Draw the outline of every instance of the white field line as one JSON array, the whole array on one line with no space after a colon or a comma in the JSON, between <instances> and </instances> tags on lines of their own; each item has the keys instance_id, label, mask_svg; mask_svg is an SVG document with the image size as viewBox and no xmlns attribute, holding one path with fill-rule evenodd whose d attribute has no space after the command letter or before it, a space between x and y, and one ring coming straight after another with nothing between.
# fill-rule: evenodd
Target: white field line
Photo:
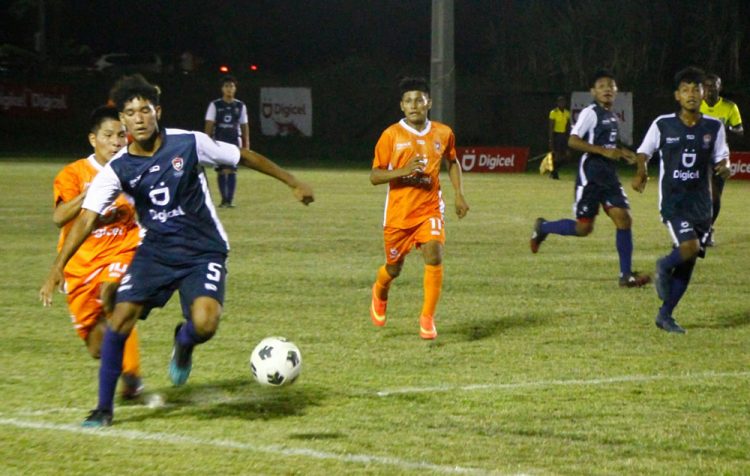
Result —
<instances>
[{"instance_id":1,"label":"white field line","mask_svg":"<svg viewBox=\"0 0 750 476\"><path fill-rule=\"evenodd\" d=\"M407 387L381 390L376 393L377 396L384 397L395 395L423 393L430 393L463 392L483 390L509 390L531 388L559 386L577 386L600 385L619 383L632 383L671 380L685 380L694 381L716 379L750 377L750 371L726 372L715 372L709 371L696 373L617 376L605 378L587 379L553 380L510 383L432 386L428 387Z\"/></svg>"},{"instance_id":2,"label":"white field line","mask_svg":"<svg viewBox=\"0 0 750 476\"><path fill-rule=\"evenodd\" d=\"M153 433L134 430L120 430L111 428L101 429L87 429L76 425L29 421L13 418L0 418L0 425L35 430L63 432L95 437L137 441L155 441L168 444L223 448L288 457L302 457L320 460L331 460L344 463L390 466L402 470L428 471L449 474L470 474L474 475L499 474L492 471L474 468L440 465L427 462L420 462L404 460L392 457L361 454L342 454L319 451L307 448L292 448L276 445L258 445L228 440L212 440L166 433Z\"/></svg>"}]
</instances>

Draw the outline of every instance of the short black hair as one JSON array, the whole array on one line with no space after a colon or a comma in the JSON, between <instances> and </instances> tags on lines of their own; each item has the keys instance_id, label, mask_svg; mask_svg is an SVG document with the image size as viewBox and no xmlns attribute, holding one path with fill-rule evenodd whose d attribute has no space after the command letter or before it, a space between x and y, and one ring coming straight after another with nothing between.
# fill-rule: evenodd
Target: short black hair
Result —
<instances>
[{"instance_id":1,"label":"short black hair","mask_svg":"<svg viewBox=\"0 0 750 476\"><path fill-rule=\"evenodd\" d=\"M718 75L714 73L707 73L705 76L704 80L712 80L716 82L717 81L721 82L721 77Z\"/></svg>"},{"instance_id":2,"label":"short black hair","mask_svg":"<svg viewBox=\"0 0 750 476\"><path fill-rule=\"evenodd\" d=\"M403 93L404 94L409 91L420 91L425 93L429 95L430 93L429 83L427 81L424 77L405 77L400 80L399 85L400 96L403 97Z\"/></svg>"},{"instance_id":3,"label":"short black hair","mask_svg":"<svg viewBox=\"0 0 750 476\"><path fill-rule=\"evenodd\" d=\"M104 121L111 120L120 121L118 110L114 107L109 105L106 105L95 108L90 115L89 123L90 127L90 132L96 134Z\"/></svg>"},{"instance_id":4,"label":"short black hair","mask_svg":"<svg viewBox=\"0 0 750 476\"><path fill-rule=\"evenodd\" d=\"M220 80L220 86L222 87L227 83L232 83L236 86L238 85L238 81L237 81L236 77L235 77L231 75L224 75Z\"/></svg>"},{"instance_id":5,"label":"short black hair","mask_svg":"<svg viewBox=\"0 0 750 476\"><path fill-rule=\"evenodd\" d=\"M679 89L679 86L681 83L702 85L706 78L706 75L704 71L697 67L691 66L683 69L677 72L674 77L674 84L675 90Z\"/></svg>"},{"instance_id":6,"label":"short black hair","mask_svg":"<svg viewBox=\"0 0 750 476\"><path fill-rule=\"evenodd\" d=\"M124 108L125 103L135 98L141 98L149 101L155 106L159 106L159 99L161 91L159 87L150 83L141 74L136 74L129 76L124 76L118 80L111 92L111 99L113 100L118 111L122 112Z\"/></svg>"},{"instance_id":7,"label":"short black hair","mask_svg":"<svg viewBox=\"0 0 750 476\"><path fill-rule=\"evenodd\" d=\"M615 76L611 70L605 69L599 69L593 74L590 85L593 87L599 79L604 78L608 78L616 81Z\"/></svg>"}]
</instances>

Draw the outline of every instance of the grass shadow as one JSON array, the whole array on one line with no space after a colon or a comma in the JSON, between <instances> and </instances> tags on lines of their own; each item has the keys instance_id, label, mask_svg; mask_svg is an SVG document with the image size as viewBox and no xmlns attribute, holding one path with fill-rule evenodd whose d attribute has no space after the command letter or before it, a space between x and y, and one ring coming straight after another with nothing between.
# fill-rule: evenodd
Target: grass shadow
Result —
<instances>
[{"instance_id":1,"label":"grass shadow","mask_svg":"<svg viewBox=\"0 0 750 476\"><path fill-rule=\"evenodd\" d=\"M695 325L690 325L691 328L706 329L726 329L742 327L750 325L750 311L746 311L743 313L719 316L715 319L709 322Z\"/></svg>"},{"instance_id":2,"label":"grass shadow","mask_svg":"<svg viewBox=\"0 0 750 476\"><path fill-rule=\"evenodd\" d=\"M502 333L511 329L520 328L527 328L541 325L541 319L531 316L503 318L495 318L470 321L460 325L455 325L448 331L454 334L459 334L463 335L466 341L475 341L485 339Z\"/></svg>"},{"instance_id":3,"label":"grass shadow","mask_svg":"<svg viewBox=\"0 0 750 476\"><path fill-rule=\"evenodd\" d=\"M309 406L319 406L329 393L321 388L303 385L297 385L282 387L263 387L247 379L235 379L181 387L169 387L154 389L150 392L162 394L166 403L163 407L153 408L144 407L144 412L123 417L118 416L117 420L123 422L136 422L158 418L180 418L191 417L203 420L224 419L267 420L304 415Z\"/></svg>"}]
</instances>

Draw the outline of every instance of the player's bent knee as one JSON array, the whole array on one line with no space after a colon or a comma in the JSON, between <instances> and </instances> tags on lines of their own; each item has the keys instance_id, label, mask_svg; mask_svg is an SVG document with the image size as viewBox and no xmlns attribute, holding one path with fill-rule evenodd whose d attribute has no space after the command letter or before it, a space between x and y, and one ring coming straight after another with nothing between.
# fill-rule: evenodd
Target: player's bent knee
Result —
<instances>
[{"instance_id":1,"label":"player's bent knee","mask_svg":"<svg viewBox=\"0 0 750 476\"><path fill-rule=\"evenodd\" d=\"M201 337L209 337L214 335L218 329L222 308L220 303L213 298L203 297L199 297L193 303L191 307L191 316L195 330Z\"/></svg>"},{"instance_id":2,"label":"player's bent knee","mask_svg":"<svg viewBox=\"0 0 750 476\"><path fill-rule=\"evenodd\" d=\"M593 232L594 226L593 221L583 220L578 220L576 223L576 232L577 236L584 237L589 235Z\"/></svg>"}]
</instances>

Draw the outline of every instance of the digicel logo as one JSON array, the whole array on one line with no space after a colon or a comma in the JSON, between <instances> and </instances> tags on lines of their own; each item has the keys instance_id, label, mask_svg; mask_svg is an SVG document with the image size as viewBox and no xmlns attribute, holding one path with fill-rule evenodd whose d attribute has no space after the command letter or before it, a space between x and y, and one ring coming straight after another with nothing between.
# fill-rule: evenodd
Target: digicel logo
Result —
<instances>
[{"instance_id":1,"label":"digicel logo","mask_svg":"<svg viewBox=\"0 0 750 476\"><path fill-rule=\"evenodd\" d=\"M743 174L750 174L750 163L735 162L731 164L730 169L732 177L738 173Z\"/></svg>"},{"instance_id":2,"label":"digicel logo","mask_svg":"<svg viewBox=\"0 0 750 476\"><path fill-rule=\"evenodd\" d=\"M485 154L467 153L462 155L462 162L463 170L472 170L476 165L477 167L492 170L499 167L504 168L514 168L515 154L508 156Z\"/></svg>"}]
</instances>

